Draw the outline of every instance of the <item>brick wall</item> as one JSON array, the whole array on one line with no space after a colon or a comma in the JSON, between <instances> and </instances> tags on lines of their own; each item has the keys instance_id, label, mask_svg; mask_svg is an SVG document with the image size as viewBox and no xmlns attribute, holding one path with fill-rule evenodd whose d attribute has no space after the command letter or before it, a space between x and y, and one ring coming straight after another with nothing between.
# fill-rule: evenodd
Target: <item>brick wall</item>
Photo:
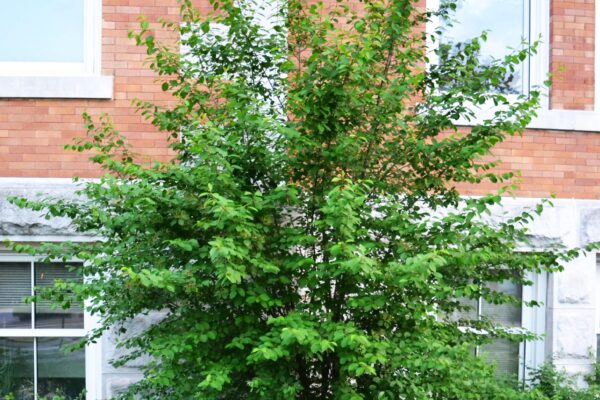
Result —
<instances>
[{"instance_id":1,"label":"brick wall","mask_svg":"<svg viewBox=\"0 0 600 400\"><path fill-rule=\"evenodd\" d=\"M0 176L25 177L46 177L97 176L100 172L87 161L87 156L64 151L63 146L73 138L84 133L80 115L86 110L94 116L106 111L112 116L116 127L129 138L137 151L149 157L164 159L171 155L165 145L166 134L158 132L137 113L131 102L135 97L162 103L170 101L169 95L162 92L153 75L144 65L145 54L143 48L136 47L127 37L128 29L136 29L138 16L142 13L148 17L158 37L169 39L169 35L161 30L157 21L158 17L176 18L178 14L177 0L103 0L103 73L115 76L114 100L107 101L44 99L36 100L0 99ZM529 130L520 138L513 138L495 148L494 155L503 161L502 170L517 169L522 171L521 196L546 196L555 192L559 197L600 198L600 133L545 131ZM553 70L558 70L558 65L564 65L564 71L557 74L551 97L552 108L589 109L593 106L593 84L594 2L590 0L575 0L567 1L551 0L552 55L551 62ZM483 186L475 188L463 188L464 192L470 194L481 194L492 187ZM199 0L195 3L206 8L206 0Z\"/></svg>"},{"instance_id":2,"label":"brick wall","mask_svg":"<svg viewBox=\"0 0 600 400\"><path fill-rule=\"evenodd\" d=\"M137 113L131 102L135 97L164 104L170 100L170 96L162 92L159 85L155 84L155 76L143 65L145 58L144 48L137 48L127 36L129 30L137 28L139 14L146 15L159 38L169 39L168 32L161 31L158 17L176 18L179 13L178 0L103 0L102 71L104 75L114 75L114 100L16 99L0 99L0 176L17 177L46 177L97 176L99 171L87 160L88 156L64 151L63 146L73 138L84 134L81 114L86 111L95 116L105 111L111 115L117 128L129 138L136 151L145 156L164 159L170 157L166 145L166 134L158 132Z\"/></svg>"},{"instance_id":3,"label":"brick wall","mask_svg":"<svg viewBox=\"0 0 600 400\"><path fill-rule=\"evenodd\" d=\"M502 161L499 171L520 171L520 189L516 195L526 197L547 197L554 193L557 197L565 198L600 199L600 132L573 132L530 130L524 133L522 137L511 137L496 147L493 151L493 159ZM487 193L496 187L490 184L483 184L475 187L462 186L462 193L479 195Z\"/></svg>"},{"instance_id":4,"label":"brick wall","mask_svg":"<svg viewBox=\"0 0 600 400\"><path fill-rule=\"evenodd\" d=\"M553 86L551 91L550 104L552 109L593 110L594 106L594 44L595 22L595 0L551 0L550 19L550 30L551 34L550 43L551 47L550 66L553 76Z\"/></svg>"}]
</instances>

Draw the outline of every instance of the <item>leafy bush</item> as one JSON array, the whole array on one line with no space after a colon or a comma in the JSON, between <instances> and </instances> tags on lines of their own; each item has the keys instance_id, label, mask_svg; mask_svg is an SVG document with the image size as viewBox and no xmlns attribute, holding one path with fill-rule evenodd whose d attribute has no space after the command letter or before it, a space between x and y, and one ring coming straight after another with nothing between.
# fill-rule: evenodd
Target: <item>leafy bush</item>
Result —
<instances>
[{"instance_id":1,"label":"leafy bush","mask_svg":"<svg viewBox=\"0 0 600 400\"><path fill-rule=\"evenodd\" d=\"M600 369L598 362L594 366L594 372L583 377L588 386L584 388L577 386L577 376L570 376L563 371L558 369L552 362L547 362L539 368L531 372L531 386L525 390L542 395L545 399L552 400L596 400L600 399L600 385L598 379L598 372Z\"/></svg>"},{"instance_id":2,"label":"leafy bush","mask_svg":"<svg viewBox=\"0 0 600 400\"><path fill-rule=\"evenodd\" d=\"M528 243L527 224L544 209L542 205L494 225L487 217L511 188L513 174L494 174L494 163L484 157L496 143L521 132L535 115L541 93L536 88L514 100L492 89L536 49L527 47L484 66L479 62L477 38L425 69L429 54L421 27L432 18L445 17L452 6L425 12L417 0L376 0L361 2L362 11L340 1L327 10L320 4L298 0L276 2L270 31L257 18L251 2L213 1L213 14L203 16L187 1L182 2L182 23L165 23L181 40L181 47L157 42L146 20L132 37L147 50L151 66L175 101L168 107L138 102L144 116L173 139L174 161L149 165L134 154L106 116L97 121L86 116L88 135L69 147L78 151L93 151L92 159L108 173L99 180L85 183L78 198L40 201L12 200L22 206L45 211L49 217L69 217L75 230L103 238L91 243L48 243L38 247L17 244L14 248L55 259L80 259L84 283L72 282L40 293L67 306L73 297L87 300L88 311L98 317L101 326L87 338L93 342L107 329L125 333L133 317L151 313L161 316L145 331L122 336L121 346L130 350L115 365L149 355L142 380L121 397L151 399L304 399L308 400L409 399L526 399L537 394L497 380L491 367L471 355L471 349L502 337L520 341L533 336L500 326L486 318L451 318L466 310L462 299L518 304L521 300L490 288L489 282L511 281L527 286L529 273L558 271L560 262L577 257L579 250L550 249L520 252ZM476 104L498 104L495 115L463 134L458 128L459 119L474 119ZM478 198L461 198L457 186L490 182L502 186L499 192ZM545 391L553 382L542 375Z\"/></svg>"}]
</instances>

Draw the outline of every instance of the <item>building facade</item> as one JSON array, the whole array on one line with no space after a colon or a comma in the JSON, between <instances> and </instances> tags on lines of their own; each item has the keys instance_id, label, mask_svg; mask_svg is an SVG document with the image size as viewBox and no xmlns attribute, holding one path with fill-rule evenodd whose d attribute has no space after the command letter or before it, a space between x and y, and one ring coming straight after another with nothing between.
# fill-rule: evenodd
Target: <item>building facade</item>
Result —
<instances>
[{"instance_id":1,"label":"building facade","mask_svg":"<svg viewBox=\"0 0 600 400\"><path fill-rule=\"evenodd\" d=\"M94 116L108 112L118 130L127 136L136 151L151 159L169 159L165 136L143 119L131 102L136 98L166 105L172 100L155 82L154 74L144 66L145 52L126 37L129 29L136 29L140 13L146 16L157 38L175 40L158 22L159 17L178 18L178 0L33 0L21 2L0 1L0 31L7 40L0 41L0 238L26 242L86 240L70 230L68 220L46 220L37 213L17 209L5 199L12 195L35 197L38 193L71 197L75 188L70 179L74 176L93 178L100 174L84 155L64 151L63 146L84 133L81 115L84 111ZM514 199L507 198L498 215L515 213L555 193L555 207L546 211L530 229L535 242L577 246L600 240L600 83L600 47L596 38L600 32L596 17L600 11L600 0L464 0L457 14L458 25L447 30L448 40L455 40L490 28L489 45L482 56L493 56L522 38L532 42L541 37L537 53L524 62L507 94L526 93L553 73L553 84L537 117L521 137L510 138L495 148L492 157L502 160L501 169L522 171L521 186ZM59 312L44 304L24 305L20 299L32 293L33 287L51 283L52 279L70 274L63 265L39 264L33 259L5 251L0 252L0 376L9 377L11 387L0 389L14 392L19 399L33 399L35 395L87 391L87 400L107 399L140 377L136 365L116 370L108 362L117 355L115 335L107 334L99 344L67 356L58 349L84 335L95 322L76 308ZM570 263L561 274L532 276L532 287L508 288L527 300L541 300L545 306L535 309L526 308L505 317L511 324L523 326L544 335L543 340L521 344L518 348L498 347L492 350L501 367L525 377L527 370L553 357L555 363L572 373L589 371L596 358L597 340L600 335L600 268L596 254L587 254ZM491 186L463 187L464 195L479 195L495 189ZM134 330L142 329L152 321L143 318L131 325ZM483 107L478 114L483 119L490 111ZM427 7L437 7L436 0L427 0ZM197 5L208 9L207 1ZM485 304L477 308L485 313Z\"/></svg>"}]
</instances>

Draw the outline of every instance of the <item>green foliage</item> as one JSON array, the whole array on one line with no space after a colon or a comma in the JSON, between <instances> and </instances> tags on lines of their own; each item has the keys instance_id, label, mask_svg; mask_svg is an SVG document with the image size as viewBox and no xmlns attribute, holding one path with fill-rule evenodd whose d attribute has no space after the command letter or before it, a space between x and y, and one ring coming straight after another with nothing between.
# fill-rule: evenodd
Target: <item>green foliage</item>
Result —
<instances>
[{"instance_id":1,"label":"green foliage","mask_svg":"<svg viewBox=\"0 0 600 400\"><path fill-rule=\"evenodd\" d=\"M594 366L594 373L584 376L584 379L588 385L585 389L578 387L575 376L568 376L565 372L560 370L551 362L547 362L539 368L533 371L531 375L531 385L530 390L548 400L595 400L600 399L600 386L597 378L600 364L596 363Z\"/></svg>"},{"instance_id":2,"label":"green foliage","mask_svg":"<svg viewBox=\"0 0 600 400\"><path fill-rule=\"evenodd\" d=\"M140 110L152 123L172 137L173 162L142 164L106 116L97 121L85 117L88 136L68 147L76 151L93 151L93 160L108 173L98 181L85 181L77 199L32 201L14 198L16 204L71 219L76 230L96 236L96 242L45 244L37 248L17 244L14 248L64 260L79 259L85 283L65 283L39 295L56 299L64 306L86 298L88 311L99 317L101 326L87 338L93 342L108 328L123 333L120 346L130 351L114 362L117 367L142 356L149 356L143 379L121 398L166 399L521 399L533 396L495 379L492 367L471 356L473 347L504 337L519 341L532 335L507 330L488 319L453 318L465 310L464 299L484 299L491 303L516 303L520 300L492 290L485 283L509 280L528 286L527 273L559 271L559 263L574 258L579 250L543 249L521 252L528 245L527 224L543 210L543 205L492 225L487 217L511 185L512 174L494 174L495 163L484 157L496 143L523 130L535 114L540 94L536 88L514 100L493 89L534 49L527 48L482 66L477 56L480 38L462 45L459 52L445 52L442 63L424 68L429 55L421 26L434 16L443 18L452 7L445 5L436 13L422 11L413 0L371 0L360 3L360 13L341 1L326 11L323 4L293 0L274 4L273 29L266 30L254 19L251 3L211 0L216 12L201 16L186 0L181 7L183 24L164 22L181 37L181 47L164 45L154 37L146 20L132 38L147 49L152 69L176 101L170 108L139 101ZM505 187L497 193L479 198L461 198L456 186L491 181ZM476 104L497 104L496 114L465 133L458 132L457 119L474 119ZM134 316L153 314L155 322L137 335L127 330Z\"/></svg>"}]
</instances>

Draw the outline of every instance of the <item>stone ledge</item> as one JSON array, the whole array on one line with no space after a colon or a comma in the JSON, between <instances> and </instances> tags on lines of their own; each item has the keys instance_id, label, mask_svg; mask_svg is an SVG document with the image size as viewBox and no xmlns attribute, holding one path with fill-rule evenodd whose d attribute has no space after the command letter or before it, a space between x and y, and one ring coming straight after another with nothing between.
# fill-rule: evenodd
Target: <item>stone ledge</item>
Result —
<instances>
[{"instance_id":1,"label":"stone ledge","mask_svg":"<svg viewBox=\"0 0 600 400\"><path fill-rule=\"evenodd\" d=\"M77 185L69 180L57 179L25 179L3 178L0 181L0 236L13 239L17 237L27 238L32 237L59 237L65 240L72 240L72 236L82 236L73 229L69 218L54 218L46 219L44 213L19 208L8 201L8 197L14 196L30 199L45 198L49 197L67 199L76 197Z\"/></svg>"},{"instance_id":2,"label":"stone ledge","mask_svg":"<svg viewBox=\"0 0 600 400\"><path fill-rule=\"evenodd\" d=\"M94 99L112 99L113 95L113 82L114 80L112 76L97 76L91 75L89 76L0 76L0 98L51 98Z\"/></svg>"}]
</instances>

